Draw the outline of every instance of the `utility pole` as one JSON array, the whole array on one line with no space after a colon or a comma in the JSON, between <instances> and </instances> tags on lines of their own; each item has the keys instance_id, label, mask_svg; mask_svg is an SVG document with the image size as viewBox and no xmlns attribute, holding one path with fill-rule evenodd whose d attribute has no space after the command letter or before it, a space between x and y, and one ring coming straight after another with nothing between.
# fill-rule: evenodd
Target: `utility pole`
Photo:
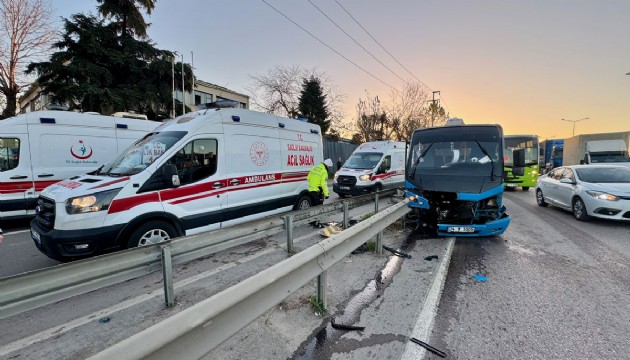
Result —
<instances>
[{"instance_id":1,"label":"utility pole","mask_svg":"<svg viewBox=\"0 0 630 360\"><path fill-rule=\"evenodd\" d=\"M172 110L171 112L172 118L176 118L175 103L175 71L174 73L175 54L171 57L172 67Z\"/></svg>"},{"instance_id":2,"label":"utility pole","mask_svg":"<svg viewBox=\"0 0 630 360\"><path fill-rule=\"evenodd\" d=\"M434 125L435 118L435 114L439 106L439 99L435 99L436 92L439 96L440 92L441 91L434 91L432 92L433 98L430 102L432 103L431 110L431 127L435 126ZM436 104L437 101L437 106Z\"/></svg>"},{"instance_id":3,"label":"utility pole","mask_svg":"<svg viewBox=\"0 0 630 360\"><path fill-rule=\"evenodd\" d=\"M183 54L181 55L182 63L182 115L185 114L185 88L184 84L185 80L185 76L184 65Z\"/></svg>"},{"instance_id":4,"label":"utility pole","mask_svg":"<svg viewBox=\"0 0 630 360\"><path fill-rule=\"evenodd\" d=\"M191 51L191 68L192 86L192 96L193 106L197 105L195 99L195 86L194 67L194 58L193 51Z\"/></svg>"}]
</instances>

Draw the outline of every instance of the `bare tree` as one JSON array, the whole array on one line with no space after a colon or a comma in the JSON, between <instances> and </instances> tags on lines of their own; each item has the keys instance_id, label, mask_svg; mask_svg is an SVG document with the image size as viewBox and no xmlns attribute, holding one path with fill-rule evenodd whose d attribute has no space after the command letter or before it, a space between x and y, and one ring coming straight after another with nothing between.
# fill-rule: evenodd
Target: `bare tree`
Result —
<instances>
[{"instance_id":1,"label":"bare tree","mask_svg":"<svg viewBox=\"0 0 630 360\"><path fill-rule=\"evenodd\" d=\"M22 70L25 70L28 62L39 60L50 52L52 43L56 40L57 33L53 25L53 12L49 3L45 0L0 0L0 14L2 18L0 24L0 92L6 97L6 106L2 113L2 118L15 116L17 108L17 96L24 86L28 85L28 79Z\"/></svg>"},{"instance_id":2,"label":"bare tree","mask_svg":"<svg viewBox=\"0 0 630 360\"><path fill-rule=\"evenodd\" d=\"M326 97L326 103L329 111L333 126L343 119L343 95L339 94L338 90L332 81L326 74L315 69L304 69L297 65L291 66L285 66L277 65L265 74L261 75L250 75L252 82L250 86L246 89L250 94L250 101L253 108L259 110L275 114L280 116L297 117L299 100L303 81L305 79L315 78L319 80L324 93Z\"/></svg>"},{"instance_id":3,"label":"bare tree","mask_svg":"<svg viewBox=\"0 0 630 360\"><path fill-rule=\"evenodd\" d=\"M381 104L380 100L377 96L367 101L360 99L357 108L358 117L356 125L359 133L364 141L372 141L384 139L392 139L398 131L399 121L390 121L385 110Z\"/></svg>"},{"instance_id":4,"label":"bare tree","mask_svg":"<svg viewBox=\"0 0 630 360\"><path fill-rule=\"evenodd\" d=\"M359 133L363 141L371 141L379 139L387 139L405 141L415 129L444 124L448 115L445 113L444 109L435 103L429 104L429 94L427 88L418 83L407 83L401 91L393 90L389 102L381 104L378 96L366 102L360 99L356 109L358 117L354 131Z\"/></svg>"},{"instance_id":5,"label":"bare tree","mask_svg":"<svg viewBox=\"0 0 630 360\"><path fill-rule=\"evenodd\" d=\"M387 108L388 119L399 124L395 130L394 138L397 140L406 140L415 129L423 127L427 127L429 119L427 111L428 92L424 86L418 83L406 83L402 91L392 90L391 97L391 102Z\"/></svg>"}]
</instances>

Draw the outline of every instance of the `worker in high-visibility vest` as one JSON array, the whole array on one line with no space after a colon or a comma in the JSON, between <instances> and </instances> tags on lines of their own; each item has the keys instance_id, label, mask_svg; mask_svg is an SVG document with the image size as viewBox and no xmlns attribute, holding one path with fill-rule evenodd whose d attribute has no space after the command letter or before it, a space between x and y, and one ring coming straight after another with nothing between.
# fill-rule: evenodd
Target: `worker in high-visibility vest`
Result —
<instances>
[{"instance_id":1,"label":"worker in high-visibility vest","mask_svg":"<svg viewBox=\"0 0 630 360\"><path fill-rule=\"evenodd\" d=\"M309 185L308 189L311 199L313 205L319 205L323 204L324 200L328 198L329 194L327 182L328 176L328 169L332 168L333 164L331 159L326 159L325 161L319 164L314 166L310 171L307 178Z\"/></svg>"}]
</instances>

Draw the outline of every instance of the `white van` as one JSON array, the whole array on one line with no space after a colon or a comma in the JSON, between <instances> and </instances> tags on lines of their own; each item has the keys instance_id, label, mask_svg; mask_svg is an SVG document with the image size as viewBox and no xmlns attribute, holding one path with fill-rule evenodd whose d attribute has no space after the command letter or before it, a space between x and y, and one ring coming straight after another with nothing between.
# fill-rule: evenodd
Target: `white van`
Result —
<instances>
[{"instance_id":1,"label":"white van","mask_svg":"<svg viewBox=\"0 0 630 360\"><path fill-rule=\"evenodd\" d=\"M37 247L51 258L62 260L89 256L114 249L146 245L185 235L190 235L293 209L306 208L311 205L306 178L311 167L323 160L320 127L315 124L237 108L209 108L192 112L168 121L107 164L97 172L69 179L44 189L39 199L38 214L31 224L31 235Z\"/></svg>"},{"instance_id":2,"label":"white van","mask_svg":"<svg viewBox=\"0 0 630 360\"><path fill-rule=\"evenodd\" d=\"M334 177L333 186L333 191L343 198L348 195L359 195L385 189L404 187L404 178L405 156L406 143L393 141L389 140L364 143L358 146Z\"/></svg>"},{"instance_id":3,"label":"white van","mask_svg":"<svg viewBox=\"0 0 630 360\"><path fill-rule=\"evenodd\" d=\"M159 123L152 121L130 119L63 111L38 111L20 115L0 121L0 219L4 219L34 215L38 195L45 187L67 178L94 170L157 127Z\"/></svg>"}]
</instances>

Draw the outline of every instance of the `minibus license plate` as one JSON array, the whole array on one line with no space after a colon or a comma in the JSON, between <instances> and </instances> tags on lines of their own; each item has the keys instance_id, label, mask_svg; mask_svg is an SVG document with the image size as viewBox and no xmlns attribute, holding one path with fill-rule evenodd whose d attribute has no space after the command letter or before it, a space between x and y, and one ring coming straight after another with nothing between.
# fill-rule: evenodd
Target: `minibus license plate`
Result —
<instances>
[{"instance_id":1,"label":"minibus license plate","mask_svg":"<svg viewBox=\"0 0 630 360\"><path fill-rule=\"evenodd\" d=\"M39 233L32 228L31 229L31 235L34 240L39 244L41 244L41 238Z\"/></svg>"},{"instance_id":2,"label":"minibus license plate","mask_svg":"<svg viewBox=\"0 0 630 360\"><path fill-rule=\"evenodd\" d=\"M447 231L450 233L473 233L475 232L475 228L473 227L464 227L450 226L452 227L448 227Z\"/></svg>"},{"instance_id":3,"label":"minibus license plate","mask_svg":"<svg viewBox=\"0 0 630 360\"><path fill-rule=\"evenodd\" d=\"M346 186L340 186L340 189L343 190L350 190L350 187Z\"/></svg>"}]
</instances>

